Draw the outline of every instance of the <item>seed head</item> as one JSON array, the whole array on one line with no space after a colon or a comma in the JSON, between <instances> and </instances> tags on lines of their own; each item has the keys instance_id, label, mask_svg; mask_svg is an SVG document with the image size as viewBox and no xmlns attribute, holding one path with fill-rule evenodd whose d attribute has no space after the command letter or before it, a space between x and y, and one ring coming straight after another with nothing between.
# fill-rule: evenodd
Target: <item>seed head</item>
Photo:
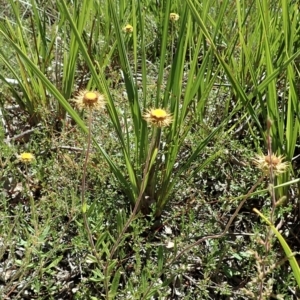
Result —
<instances>
[{"instance_id":1,"label":"seed head","mask_svg":"<svg viewBox=\"0 0 300 300\"><path fill-rule=\"evenodd\" d=\"M146 121L151 124L158 127L163 127L168 126L172 123L173 119L171 115L166 110L158 108L159 109L150 109L146 111L143 116Z\"/></svg>"},{"instance_id":2,"label":"seed head","mask_svg":"<svg viewBox=\"0 0 300 300\"><path fill-rule=\"evenodd\" d=\"M172 22L174 22L178 21L179 17L179 15L175 13L170 13L170 16L169 17Z\"/></svg>"},{"instance_id":3,"label":"seed head","mask_svg":"<svg viewBox=\"0 0 300 300\"><path fill-rule=\"evenodd\" d=\"M133 31L133 26L129 24L127 24L124 28L123 26L123 31L126 33L132 33Z\"/></svg>"},{"instance_id":4,"label":"seed head","mask_svg":"<svg viewBox=\"0 0 300 300\"><path fill-rule=\"evenodd\" d=\"M31 163L35 158L33 154L24 152L25 153L21 153L18 157L19 161L21 161L23 163L28 164L26 163Z\"/></svg>"},{"instance_id":5,"label":"seed head","mask_svg":"<svg viewBox=\"0 0 300 300\"><path fill-rule=\"evenodd\" d=\"M79 92L79 94L72 100L75 102L78 109L101 110L104 106L105 102L104 100L104 96L96 91L90 91L84 90Z\"/></svg>"},{"instance_id":6,"label":"seed head","mask_svg":"<svg viewBox=\"0 0 300 300\"><path fill-rule=\"evenodd\" d=\"M279 175L277 174L284 173L287 169L289 164L287 162L283 162L284 156L280 155L278 156L274 154L270 155L261 155L257 154L255 158L253 160L256 166L262 170L264 172L269 173L272 165L272 167L274 174L275 175Z\"/></svg>"}]
</instances>

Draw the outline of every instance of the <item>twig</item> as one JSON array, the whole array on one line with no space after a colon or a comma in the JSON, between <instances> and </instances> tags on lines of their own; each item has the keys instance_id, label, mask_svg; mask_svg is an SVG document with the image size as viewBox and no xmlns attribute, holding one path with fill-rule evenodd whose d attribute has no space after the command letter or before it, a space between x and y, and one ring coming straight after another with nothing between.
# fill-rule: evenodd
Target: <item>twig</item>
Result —
<instances>
[{"instance_id":1,"label":"twig","mask_svg":"<svg viewBox=\"0 0 300 300\"><path fill-rule=\"evenodd\" d=\"M81 148L70 146L55 146L50 148L51 151L54 151L60 149L72 151L77 152L83 152L84 150L85 149ZM48 151L50 150L43 150L38 154L42 155ZM91 151L90 149L90 153L91 153L95 152L93 150Z\"/></svg>"},{"instance_id":2,"label":"twig","mask_svg":"<svg viewBox=\"0 0 300 300\"><path fill-rule=\"evenodd\" d=\"M204 241L208 239L214 239L223 237L226 234L237 215L250 195L257 187L262 181L266 175L262 175L256 183L248 192L245 197L238 206L228 222L223 232L219 234L213 235L205 236L185 248L177 255L170 261L169 265L179 258L180 257L187 251L198 245Z\"/></svg>"},{"instance_id":3,"label":"twig","mask_svg":"<svg viewBox=\"0 0 300 300\"><path fill-rule=\"evenodd\" d=\"M27 135L32 133L42 125L38 125L37 127L27 130L21 133L10 138L5 139L4 142L7 143L8 143L13 140L18 140L22 138Z\"/></svg>"}]
</instances>

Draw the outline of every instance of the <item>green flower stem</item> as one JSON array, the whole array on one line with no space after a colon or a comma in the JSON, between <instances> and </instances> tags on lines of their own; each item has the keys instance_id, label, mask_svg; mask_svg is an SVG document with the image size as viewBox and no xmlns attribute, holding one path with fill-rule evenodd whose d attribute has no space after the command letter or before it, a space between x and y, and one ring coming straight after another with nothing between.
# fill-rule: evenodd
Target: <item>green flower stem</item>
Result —
<instances>
[{"instance_id":1,"label":"green flower stem","mask_svg":"<svg viewBox=\"0 0 300 300\"><path fill-rule=\"evenodd\" d=\"M150 211L150 205L157 202L155 198L155 189L158 170L157 167L157 162L153 162L150 166L148 174L148 178L145 190L144 196L148 196L146 197L142 197L141 203L141 207L143 214L148 214ZM155 149L159 150L160 143L161 137L161 128L159 127L154 127L153 130L153 134L149 153L151 158L152 157ZM154 146L152 146L152 143L154 143Z\"/></svg>"},{"instance_id":2,"label":"green flower stem","mask_svg":"<svg viewBox=\"0 0 300 300\"><path fill-rule=\"evenodd\" d=\"M157 146L160 140L160 133L161 129L154 127L149 150L147 157L142 180L139 192L139 195L131 215L130 217L124 226L115 243L110 253L110 256L106 263L104 271L105 279L105 287L108 298L108 293L109 289L108 288L109 278L108 269L110 260L112 259L121 241L124 234L138 211L142 208L144 196L144 192L147 186L149 175L149 171L154 164L158 149Z\"/></svg>"},{"instance_id":3,"label":"green flower stem","mask_svg":"<svg viewBox=\"0 0 300 300\"><path fill-rule=\"evenodd\" d=\"M94 255L100 267L102 267L101 260L98 254L93 240L92 233L89 226L87 215L87 204L85 198L86 175L87 167L91 145L91 136L92 116L92 110L89 111L88 122L88 134L87 147L84 164L83 169L82 185L81 190L81 200L83 217L84 225L85 228L87 233L90 246L92 249Z\"/></svg>"},{"instance_id":4,"label":"green flower stem","mask_svg":"<svg viewBox=\"0 0 300 300\"><path fill-rule=\"evenodd\" d=\"M26 187L29 197L30 204L31 208L31 212L32 222L34 226L35 230L36 234L38 230L38 219L37 217L35 204L33 196L31 195L30 188L30 182L28 168L28 164L26 163L25 162L26 180Z\"/></svg>"}]
</instances>

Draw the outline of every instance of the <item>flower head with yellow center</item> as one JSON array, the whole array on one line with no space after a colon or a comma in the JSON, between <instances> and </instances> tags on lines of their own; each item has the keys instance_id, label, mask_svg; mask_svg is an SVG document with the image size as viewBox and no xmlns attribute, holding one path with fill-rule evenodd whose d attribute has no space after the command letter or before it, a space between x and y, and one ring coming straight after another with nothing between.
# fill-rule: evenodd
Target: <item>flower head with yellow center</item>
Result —
<instances>
[{"instance_id":1,"label":"flower head with yellow center","mask_svg":"<svg viewBox=\"0 0 300 300\"><path fill-rule=\"evenodd\" d=\"M133 26L129 24L127 24L124 28L123 26L123 31L127 33L132 33L133 31Z\"/></svg>"},{"instance_id":2,"label":"flower head with yellow center","mask_svg":"<svg viewBox=\"0 0 300 300\"><path fill-rule=\"evenodd\" d=\"M253 159L255 165L259 168L264 172L269 173L271 168L272 167L274 174L275 175L279 175L277 174L284 173L287 169L289 164L287 162L283 162L284 156L280 155L278 156L274 154L270 155L261 155L257 154L255 159Z\"/></svg>"},{"instance_id":3,"label":"flower head with yellow center","mask_svg":"<svg viewBox=\"0 0 300 300\"><path fill-rule=\"evenodd\" d=\"M96 91L91 91L83 90L78 93L78 95L73 99L78 109L100 110L104 108L105 100L104 96Z\"/></svg>"},{"instance_id":4,"label":"flower head with yellow center","mask_svg":"<svg viewBox=\"0 0 300 300\"><path fill-rule=\"evenodd\" d=\"M35 158L33 154L24 152L25 153L21 153L18 157L19 161L21 161L23 163L31 163Z\"/></svg>"},{"instance_id":5,"label":"flower head with yellow center","mask_svg":"<svg viewBox=\"0 0 300 300\"><path fill-rule=\"evenodd\" d=\"M158 127L164 127L168 126L172 123L173 119L171 115L166 110L159 108L157 109L150 109L146 111L143 116L144 118L148 123Z\"/></svg>"},{"instance_id":6,"label":"flower head with yellow center","mask_svg":"<svg viewBox=\"0 0 300 300\"><path fill-rule=\"evenodd\" d=\"M179 15L175 13L170 13L170 16L169 17L172 22L174 22L178 21L179 17Z\"/></svg>"}]
</instances>

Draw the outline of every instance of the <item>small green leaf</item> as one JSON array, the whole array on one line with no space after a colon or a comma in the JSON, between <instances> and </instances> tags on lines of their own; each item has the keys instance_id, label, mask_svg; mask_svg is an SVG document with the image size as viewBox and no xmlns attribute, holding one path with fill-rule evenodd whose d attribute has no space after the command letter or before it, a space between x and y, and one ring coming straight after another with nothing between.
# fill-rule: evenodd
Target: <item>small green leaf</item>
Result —
<instances>
[{"instance_id":1,"label":"small green leaf","mask_svg":"<svg viewBox=\"0 0 300 300\"><path fill-rule=\"evenodd\" d=\"M159 246L158 249L158 253L157 257L158 263L158 272L161 272L163 268L164 262L164 254L163 256L164 251L163 246Z\"/></svg>"},{"instance_id":2,"label":"small green leaf","mask_svg":"<svg viewBox=\"0 0 300 300\"><path fill-rule=\"evenodd\" d=\"M58 263L62 260L63 256L60 256L58 257L49 265L45 268L43 270L45 271L49 270L54 267L58 265Z\"/></svg>"},{"instance_id":3,"label":"small green leaf","mask_svg":"<svg viewBox=\"0 0 300 300\"><path fill-rule=\"evenodd\" d=\"M117 292L119 284L121 273L121 268L119 268L115 274L115 275L112 282L110 290L108 294L108 296L109 300L114 299L117 294Z\"/></svg>"}]
</instances>

